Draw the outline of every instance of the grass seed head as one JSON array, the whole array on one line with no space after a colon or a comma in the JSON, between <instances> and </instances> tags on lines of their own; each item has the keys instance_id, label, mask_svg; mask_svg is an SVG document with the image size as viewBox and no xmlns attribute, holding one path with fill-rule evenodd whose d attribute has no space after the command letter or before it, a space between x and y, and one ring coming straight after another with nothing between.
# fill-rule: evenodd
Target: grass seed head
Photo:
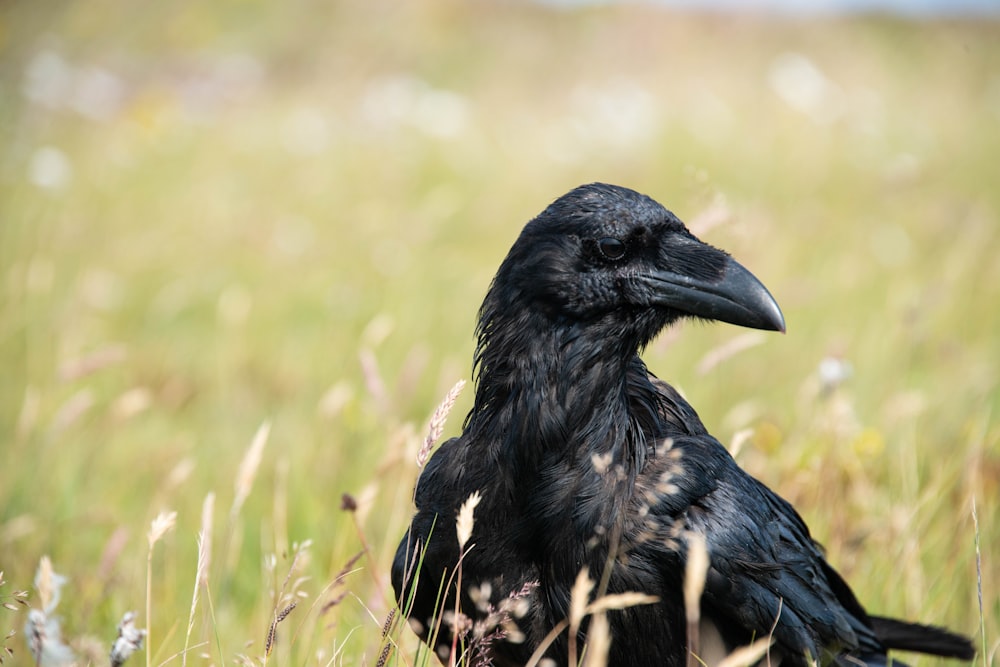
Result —
<instances>
[{"instance_id":1,"label":"grass seed head","mask_svg":"<svg viewBox=\"0 0 1000 667\"><path fill-rule=\"evenodd\" d=\"M212 558L213 517L215 496L214 492L210 492L205 497L202 508L201 529L198 538L197 580L200 585L208 585L208 573Z\"/></svg>"},{"instance_id":2,"label":"grass seed head","mask_svg":"<svg viewBox=\"0 0 1000 667\"><path fill-rule=\"evenodd\" d=\"M39 602L44 613L51 614L59 603L61 587L67 582L65 577L54 572L50 558L42 555L37 569L34 584L39 596Z\"/></svg>"},{"instance_id":3,"label":"grass seed head","mask_svg":"<svg viewBox=\"0 0 1000 667\"><path fill-rule=\"evenodd\" d=\"M473 492L461 506L456 523L456 532L460 549L463 549L470 538L473 530L474 522L474 512L482 497L478 490Z\"/></svg>"},{"instance_id":4,"label":"grass seed head","mask_svg":"<svg viewBox=\"0 0 1000 667\"><path fill-rule=\"evenodd\" d=\"M275 642L277 625L286 618L297 605L297 603L293 601L277 612L269 628L265 644L265 655L268 656L270 655Z\"/></svg>"},{"instance_id":5,"label":"grass seed head","mask_svg":"<svg viewBox=\"0 0 1000 667\"><path fill-rule=\"evenodd\" d=\"M149 548L152 549L157 542L168 532L173 528L176 522L177 512L172 510L171 512L160 512L152 522L147 536Z\"/></svg>"},{"instance_id":6,"label":"grass seed head","mask_svg":"<svg viewBox=\"0 0 1000 667\"><path fill-rule=\"evenodd\" d=\"M440 438L444 430L448 415L465 385L465 380L459 380L448 392L431 417L427 434L417 456L417 467L423 467L429 458L434 445Z\"/></svg>"},{"instance_id":7,"label":"grass seed head","mask_svg":"<svg viewBox=\"0 0 1000 667\"><path fill-rule=\"evenodd\" d=\"M270 433L270 421L264 421L256 432L250 446L240 464L235 484L235 493L231 513L234 517L239 511L249 494L262 458L262 454Z\"/></svg>"},{"instance_id":8,"label":"grass seed head","mask_svg":"<svg viewBox=\"0 0 1000 667\"><path fill-rule=\"evenodd\" d=\"M589 576L587 568L582 568L578 574L574 585L571 591L571 597L569 615L569 620L571 632L575 633L587 611L590 594L594 586L594 582Z\"/></svg>"},{"instance_id":9,"label":"grass seed head","mask_svg":"<svg viewBox=\"0 0 1000 667\"><path fill-rule=\"evenodd\" d=\"M705 539L703 535L696 533L689 533L687 537L688 551L688 561L685 571L684 590L685 610L689 622L696 622L700 617L700 602L709 566L709 558Z\"/></svg>"}]
</instances>

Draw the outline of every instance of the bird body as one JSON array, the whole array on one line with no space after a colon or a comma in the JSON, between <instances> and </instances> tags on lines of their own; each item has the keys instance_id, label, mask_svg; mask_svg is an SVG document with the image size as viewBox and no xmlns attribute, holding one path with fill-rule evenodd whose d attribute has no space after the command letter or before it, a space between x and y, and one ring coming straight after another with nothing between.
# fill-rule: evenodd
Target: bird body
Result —
<instances>
[{"instance_id":1,"label":"bird body","mask_svg":"<svg viewBox=\"0 0 1000 667\"><path fill-rule=\"evenodd\" d=\"M415 493L416 515L397 552L391 577L401 606L417 632L446 661L457 650L497 665L525 665L536 650L563 665L587 639L587 625L549 637L571 614L573 591L581 570L599 585L591 596L642 593L657 600L607 612L611 640L607 665L685 665L690 650L717 657L761 637L771 637L770 658L794 666L814 663L886 665L888 648L902 648L970 659L973 650L967 639L940 629L869 616L825 558L795 508L743 470L707 431L689 402L649 372L637 353L663 328L683 317L714 319L745 326L784 331L782 312L762 284L728 255L696 239L674 215L649 198L624 188L594 183L569 192L528 223L498 271L479 314L476 398L461 435L441 445L421 473ZM703 643L689 648L683 588L693 535L704 542L709 560L700 607ZM478 496L469 543L460 545L454 518L472 495Z\"/></svg>"}]
</instances>

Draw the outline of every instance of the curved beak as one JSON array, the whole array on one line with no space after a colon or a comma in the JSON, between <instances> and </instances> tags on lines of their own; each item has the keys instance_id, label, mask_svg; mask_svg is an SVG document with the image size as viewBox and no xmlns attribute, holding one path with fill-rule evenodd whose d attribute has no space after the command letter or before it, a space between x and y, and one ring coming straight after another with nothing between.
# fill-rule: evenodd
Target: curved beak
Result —
<instances>
[{"instance_id":1,"label":"curved beak","mask_svg":"<svg viewBox=\"0 0 1000 667\"><path fill-rule=\"evenodd\" d=\"M658 271L647 275L652 292L651 301L657 305L668 307L695 316L720 321L745 327L785 332L785 321L779 306L767 289L754 275L733 259L726 257L724 268L718 279L703 280L668 271Z\"/></svg>"}]
</instances>

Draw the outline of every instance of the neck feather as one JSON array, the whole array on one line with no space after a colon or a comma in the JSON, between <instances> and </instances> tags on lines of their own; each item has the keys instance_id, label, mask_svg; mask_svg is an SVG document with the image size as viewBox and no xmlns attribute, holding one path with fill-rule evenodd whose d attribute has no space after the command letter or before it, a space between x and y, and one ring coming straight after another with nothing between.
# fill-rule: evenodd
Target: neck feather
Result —
<instances>
[{"instance_id":1,"label":"neck feather","mask_svg":"<svg viewBox=\"0 0 1000 667\"><path fill-rule=\"evenodd\" d=\"M558 462L560 468L591 469L593 465L615 467L631 479L642 466L646 451L659 431L657 412L658 394L637 354L637 344L623 343L623 337L600 333L600 327L585 327L573 322L530 321L531 314L513 321L488 321L480 327L476 358L477 382L475 404L466 421L474 442L490 442L489 452L499 469L520 480Z\"/></svg>"}]
</instances>

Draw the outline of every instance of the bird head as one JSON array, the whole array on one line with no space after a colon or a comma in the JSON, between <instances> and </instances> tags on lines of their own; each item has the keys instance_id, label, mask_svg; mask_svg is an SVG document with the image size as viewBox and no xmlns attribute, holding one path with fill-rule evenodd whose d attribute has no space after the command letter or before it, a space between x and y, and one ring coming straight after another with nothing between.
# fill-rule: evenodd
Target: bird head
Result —
<instances>
[{"instance_id":1,"label":"bird head","mask_svg":"<svg viewBox=\"0 0 1000 667\"><path fill-rule=\"evenodd\" d=\"M484 325L489 326L490 314L514 313L523 307L547 317L555 324L566 322L603 331L604 335L632 334L642 346L666 325L685 316L720 321L752 328L785 331L785 322L779 306L761 282L726 253L697 239L674 214L652 199L627 188L603 184L592 184L578 187L555 201L525 227L499 270L484 307Z\"/></svg>"}]
</instances>

